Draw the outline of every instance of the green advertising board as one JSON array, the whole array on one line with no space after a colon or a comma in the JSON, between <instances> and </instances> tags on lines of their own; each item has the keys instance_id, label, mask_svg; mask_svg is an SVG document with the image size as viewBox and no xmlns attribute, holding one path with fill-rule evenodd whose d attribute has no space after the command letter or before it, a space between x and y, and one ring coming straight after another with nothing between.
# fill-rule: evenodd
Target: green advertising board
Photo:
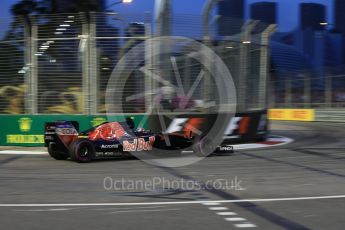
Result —
<instances>
[{"instance_id":1,"label":"green advertising board","mask_svg":"<svg viewBox=\"0 0 345 230\"><path fill-rule=\"evenodd\" d=\"M85 130L100 124L107 121L124 121L125 117L133 117L135 124L138 125L142 120L146 120L143 115L131 115L97 116L75 115L0 115L0 145L5 146L44 146L44 127L46 122L49 122L61 120L77 121L79 124L80 130ZM147 128L146 121L143 127Z\"/></svg>"}]
</instances>

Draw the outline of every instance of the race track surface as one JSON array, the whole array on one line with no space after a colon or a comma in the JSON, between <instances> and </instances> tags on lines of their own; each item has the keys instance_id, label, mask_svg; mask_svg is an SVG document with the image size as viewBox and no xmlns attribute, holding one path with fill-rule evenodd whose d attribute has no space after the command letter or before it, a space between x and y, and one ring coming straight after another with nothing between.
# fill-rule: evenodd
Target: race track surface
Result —
<instances>
[{"instance_id":1,"label":"race track surface","mask_svg":"<svg viewBox=\"0 0 345 230\"><path fill-rule=\"evenodd\" d=\"M210 157L190 166L178 168L159 168L134 159L99 161L88 164L78 164L71 161L56 161L45 155L0 155L0 229L136 229L172 229L195 229L199 230L224 229L344 229L345 223L344 213L345 207L345 124L275 122L271 127L273 134L294 138L294 142L287 145L265 149L236 151L234 155ZM157 186L152 190L110 187L115 180L122 180L121 185L129 186L133 182L149 182L153 180L165 179L170 182L176 181L193 182L197 181L201 188L189 189L175 187L166 188ZM223 184L228 181L227 187L215 188ZM216 181L220 183L207 184Z\"/></svg>"}]
</instances>

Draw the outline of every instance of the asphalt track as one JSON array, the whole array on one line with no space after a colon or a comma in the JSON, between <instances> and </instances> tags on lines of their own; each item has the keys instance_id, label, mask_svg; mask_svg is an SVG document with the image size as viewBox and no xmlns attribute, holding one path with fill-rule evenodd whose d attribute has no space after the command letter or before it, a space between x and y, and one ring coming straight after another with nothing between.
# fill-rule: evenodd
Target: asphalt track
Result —
<instances>
[{"instance_id":1,"label":"asphalt track","mask_svg":"<svg viewBox=\"0 0 345 230\"><path fill-rule=\"evenodd\" d=\"M345 125L333 123L305 123L277 122L272 125L272 133L293 138L294 142L287 145L265 149L236 151L235 155L210 157L195 164L179 168L159 168L134 159L99 161L88 164L79 164L69 161L56 161L44 155L0 155L0 229L157 229L271 229L344 229L345 223L344 213L345 207ZM110 188L111 182L123 179L125 186L134 181L151 181L155 178L163 178L170 182L177 181L197 181L200 187L190 190L185 188L156 186L152 191L142 189ZM207 184L214 181L229 182L227 187L217 188L217 184ZM1 147L2 151L9 148Z\"/></svg>"}]
</instances>

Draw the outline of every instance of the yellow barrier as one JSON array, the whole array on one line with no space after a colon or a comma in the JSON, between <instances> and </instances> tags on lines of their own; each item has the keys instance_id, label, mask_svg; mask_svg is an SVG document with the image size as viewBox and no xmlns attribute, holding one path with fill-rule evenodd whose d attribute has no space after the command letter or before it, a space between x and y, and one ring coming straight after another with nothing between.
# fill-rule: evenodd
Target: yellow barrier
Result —
<instances>
[{"instance_id":1,"label":"yellow barrier","mask_svg":"<svg viewBox=\"0 0 345 230\"><path fill-rule=\"evenodd\" d=\"M269 119L272 120L276 120L295 121L314 121L315 119L315 113L314 109L269 109L268 114Z\"/></svg>"}]
</instances>

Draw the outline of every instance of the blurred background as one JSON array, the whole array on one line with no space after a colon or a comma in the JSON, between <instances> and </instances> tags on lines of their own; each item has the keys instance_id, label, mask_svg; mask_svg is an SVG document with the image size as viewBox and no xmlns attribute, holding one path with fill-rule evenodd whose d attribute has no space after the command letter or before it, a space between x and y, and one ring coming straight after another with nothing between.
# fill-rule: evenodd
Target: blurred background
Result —
<instances>
[{"instance_id":1,"label":"blurred background","mask_svg":"<svg viewBox=\"0 0 345 230\"><path fill-rule=\"evenodd\" d=\"M290 0L195 0L191 1L173 0L125 0L121 1L91 0L20 0L3 0L0 17L0 114L102 114L106 113L105 94L106 86L113 70L117 63L126 52L140 43L148 39L161 36L182 36L194 39L210 47L220 56L231 72L237 89L238 111L245 111L269 108L315 108L326 113L330 111L342 111L345 105L345 13L345 1L337 0ZM146 81L144 73L137 71L133 71L126 83L125 94L129 96L152 90L162 98L168 98L170 105L162 107L171 111L187 110L186 109L201 111L215 99L216 91L213 82L204 80L197 88L195 94L189 97L178 95L162 85ZM176 51L189 49L189 44L182 44L171 49L171 54L176 56L176 63L157 58L141 64L151 68L155 72L176 83L170 76L179 71L185 89L191 88L202 68L193 58L175 55ZM145 113L150 103L144 96L126 102L124 109L114 112ZM150 54L150 47L146 47L143 54L132 58L144 59L143 55Z\"/></svg>"}]
</instances>

